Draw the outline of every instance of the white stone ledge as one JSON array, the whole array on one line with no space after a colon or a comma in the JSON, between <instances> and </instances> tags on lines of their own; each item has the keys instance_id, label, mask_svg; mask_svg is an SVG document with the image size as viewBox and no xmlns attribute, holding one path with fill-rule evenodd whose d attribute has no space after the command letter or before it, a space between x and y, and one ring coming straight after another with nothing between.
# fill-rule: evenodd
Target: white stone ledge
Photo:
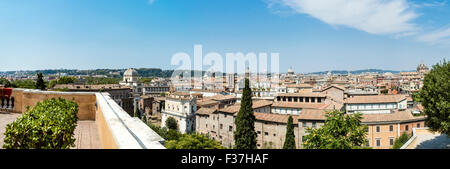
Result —
<instances>
[{"instance_id":1,"label":"white stone ledge","mask_svg":"<svg viewBox=\"0 0 450 169\"><path fill-rule=\"evenodd\" d=\"M110 98L108 93L96 93L97 100L97 104L102 111L104 118L109 129L117 145L121 149L165 149L164 144L164 139L155 132L139 119L130 117L119 105Z\"/></svg>"}]
</instances>

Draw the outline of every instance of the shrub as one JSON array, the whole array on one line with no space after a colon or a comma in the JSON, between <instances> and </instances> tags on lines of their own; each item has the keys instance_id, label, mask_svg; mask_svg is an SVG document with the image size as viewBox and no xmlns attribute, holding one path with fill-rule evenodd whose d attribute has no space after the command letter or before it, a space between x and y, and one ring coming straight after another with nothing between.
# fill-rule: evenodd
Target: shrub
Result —
<instances>
[{"instance_id":1,"label":"shrub","mask_svg":"<svg viewBox=\"0 0 450 169\"><path fill-rule=\"evenodd\" d=\"M408 134L405 132L403 132L401 136L394 141L394 144L392 148L395 149L399 149L408 141L410 137L409 134Z\"/></svg>"},{"instance_id":2,"label":"shrub","mask_svg":"<svg viewBox=\"0 0 450 169\"><path fill-rule=\"evenodd\" d=\"M5 138L3 148L10 149L67 149L74 145L75 140L74 135L74 130L75 130L78 118L77 119L78 106L75 102L66 100L61 98L56 99L51 99L45 100L42 102L38 102L34 108L25 112L14 122L6 126Z\"/></svg>"},{"instance_id":3,"label":"shrub","mask_svg":"<svg viewBox=\"0 0 450 169\"><path fill-rule=\"evenodd\" d=\"M168 129L166 127L162 127L162 128L155 125L151 123L147 123L147 125L159 135L166 140L167 140L168 136Z\"/></svg>"},{"instance_id":4,"label":"shrub","mask_svg":"<svg viewBox=\"0 0 450 169\"><path fill-rule=\"evenodd\" d=\"M166 141L166 148L169 149L224 149L226 148L220 145L222 144L209 138L205 135L193 133L193 134L181 134L177 140L170 140Z\"/></svg>"}]
</instances>

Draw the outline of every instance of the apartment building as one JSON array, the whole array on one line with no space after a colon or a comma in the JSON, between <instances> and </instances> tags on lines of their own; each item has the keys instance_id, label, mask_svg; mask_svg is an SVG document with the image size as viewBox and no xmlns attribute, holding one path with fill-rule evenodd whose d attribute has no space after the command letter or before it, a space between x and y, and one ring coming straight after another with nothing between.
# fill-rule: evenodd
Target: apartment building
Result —
<instances>
[{"instance_id":1,"label":"apartment building","mask_svg":"<svg viewBox=\"0 0 450 169\"><path fill-rule=\"evenodd\" d=\"M407 107L407 98L403 95L377 95L375 96L356 96L351 98L347 98L345 101L345 109L347 113L351 113L360 112L364 114L375 114L390 113L394 110L405 110Z\"/></svg>"},{"instance_id":2,"label":"apartment building","mask_svg":"<svg viewBox=\"0 0 450 169\"><path fill-rule=\"evenodd\" d=\"M182 133L187 133L195 130L195 119L196 121L195 112L197 111L196 98L190 96L190 94L183 92L175 92L166 97L165 102L165 107L162 111L161 123L161 127L165 127L165 122L167 118L171 117L175 118L178 124L179 130Z\"/></svg>"}]
</instances>

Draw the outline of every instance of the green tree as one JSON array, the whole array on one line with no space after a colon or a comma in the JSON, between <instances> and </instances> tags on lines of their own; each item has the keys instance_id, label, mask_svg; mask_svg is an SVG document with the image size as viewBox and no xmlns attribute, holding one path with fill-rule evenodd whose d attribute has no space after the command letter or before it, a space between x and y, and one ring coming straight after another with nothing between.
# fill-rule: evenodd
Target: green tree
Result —
<instances>
[{"instance_id":1,"label":"green tree","mask_svg":"<svg viewBox=\"0 0 450 169\"><path fill-rule=\"evenodd\" d=\"M138 108L137 106L134 113L134 117L136 117L140 118L140 113Z\"/></svg>"},{"instance_id":2,"label":"green tree","mask_svg":"<svg viewBox=\"0 0 450 169\"><path fill-rule=\"evenodd\" d=\"M147 118L145 114L145 112L142 117L142 121L146 124L147 124Z\"/></svg>"},{"instance_id":3,"label":"green tree","mask_svg":"<svg viewBox=\"0 0 450 169\"><path fill-rule=\"evenodd\" d=\"M37 80L35 86L36 89L45 90L46 86L44 81L43 79L43 75L41 72L37 74Z\"/></svg>"},{"instance_id":4,"label":"green tree","mask_svg":"<svg viewBox=\"0 0 450 169\"><path fill-rule=\"evenodd\" d=\"M11 85L10 81L4 78L0 78L0 84L5 86L6 88L11 87Z\"/></svg>"},{"instance_id":5,"label":"green tree","mask_svg":"<svg viewBox=\"0 0 450 169\"><path fill-rule=\"evenodd\" d=\"M422 104L424 108L424 112L427 116L425 122L428 127L433 131L437 131L445 134L450 136L450 72L450 65L445 59L444 61L433 66L429 73L425 75L422 89L413 97Z\"/></svg>"},{"instance_id":6,"label":"green tree","mask_svg":"<svg viewBox=\"0 0 450 169\"><path fill-rule=\"evenodd\" d=\"M334 110L326 114L327 119L325 120L325 124L321 128L315 129L308 128L307 131L308 135L306 135L304 140L303 145L305 149L356 149L367 148L368 142L366 137L367 133L367 125L361 125L361 120L362 118L360 113L352 114L345 114L345 112Z\"/></svg>"},{"instance_id":7,"label":"green tree","mask_svg":"<svg viewBox=\"0 0 450 169\"><path fill-rule=\"evenodd\" d=\"M56 86L57 83L58 85L58 81L56 80L51 80L48 85L48 88L52 88Z\"/></svg>"},{"instance_id":8,"label":"green tree","mask_svg":"<svg viewBox=\"0 0 450 169\"><path fill-rule=\"evenodd\" d=\"M74 77L72 77L64 76L60 78L57 82L57 84L71 84L76 82L78 80Z\"/></svg>"},{"instance_id":9,"label":"green tree","mask_svg":"<svg viewBox=\"0 0 450 169\"><path fill-rule=\"evenodd\" d=\"M149 83L154 79L152 78L148 78L145 77L138 80L141 82L144 83Z\"/></svg>"},{"instance_id":10,"label":"green tree","mask_svg":"<svg viewBox=\"0 0 450 169\"><path fill-rule=\"evenodd\" d=\"M394 144L392 148L395 149L399 149L408 141L410 136L406 133L408 132L403 132L401 136L394 141Z\"/></svg>"},{"instance_id":11,"label":"green tree","mask_svg":"<svg viewBox=\"0 0 450 169\"><path fill-rule=\"evenodd\" d=\"M178 125L176 119L172 117L168 117L165 122L166 127L170 130L176 130L177 132L178 128Z\"/></svg>"},{"instance_id":12,"label":"green tree","mask_svg":"<svg viewBox=\"0 0 450 169\"><path fill-rule=\"evenodd\" d=\"M287 124L286 134L284 143L283 148L284 149L296 149L296 147L294 131L293 119L292 116L289 116Z\"/></svg>"},{"instance_id":13,"label":"green tree","mask_svg":"<svg viewBox=\"0 0 450 169\"><path fill-rule=\"evenodd\" d=\"M168 129L165 127L160 127L148 122L147 125L159 135L166 140L168 140Z\"/></svg>"},{"instance_id":14,"label":"green tree","mask_svg":"<svg viewBox=\"0 0 450 169\"><path fill-rule=\"evenodd\" d=\"M195 133L193 134L186 134L180 135L178 139L174 140L170 140L166 141L166 148L169 149L224 149L224 147L218 142L211 139L204 135Z\"/></svg>"},{"instance_id":15,"label":"green tree","mask_svg":"<svg viewBox=\"0 0 450 169\"><path fill-rule=\"evenodd\" d=\"M255 118L252 107L252 92L249 86L249 79L245 79L245 86L243 90L243 93L241 101L241 106L239 111L235 120L236 128L235 133L234 131L235 144L235 148L240 149L257 149L256 142L257 144L256 139L257 135L254 128Z\"/></svg>"},{"instance_id":16,"label":"green tree","mask_svg":"<svg viewBox=\"0 0 450 169\"><path fill-rule=\"evenodd\" d=\"M36 89L36 82L30 79L26 79L28 80L22 80L24 81L20 80L13 81L9 84L12 85L9 87L15 88L19 88L32 89Z\"/></svg>"},{"instance_id":17,"label":"green tree","mask_svg":"<svg viewBox=\"0 0 450 169\"><path fill-rule=\"evenodd\" d=\"M169 129L168 133L167 134L167 140L178 140L179 136L180 138L181 132L180 134L177 130L173 129Z\"/></svg>"}]
</instances>

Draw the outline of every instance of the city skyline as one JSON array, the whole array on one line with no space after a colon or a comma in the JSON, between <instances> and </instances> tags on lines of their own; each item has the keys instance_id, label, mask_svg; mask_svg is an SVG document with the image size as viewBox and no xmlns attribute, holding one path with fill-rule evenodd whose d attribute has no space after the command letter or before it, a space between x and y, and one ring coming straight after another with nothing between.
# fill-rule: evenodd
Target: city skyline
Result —
<instances>
[{"instance_id":1,"label":"city skyline","mask_svg":"<svg viewBox=\"0 0 450 169\"><path fill-rule=\"evenodd\" d=\"M450 29L448 21L450 14L448 1L410 1L403 0L383 1L379 0L363 1L351 5L357 5L361 11L350 11L345 8L337 8L332 6L348 6L348 1L338 1L323 3L305 0L287 1L282 0L228 1L214 1L205 3L205 1L141 0L130 2L116 0L112 1L34 1L23 3L16 1L0 1L0 20L4 23L0 29L0 58L0 71L59 69L119 69L148 67L168 70L177 68L170 65L170 59L176 52L184 52L192 55L194 44L203 44L204 53L213 52L224 54L230 52L276 52L280 54L280 72L284 72L292 66L295 72L315 72L331 70L348 70L377 69L401 71L406 70L414 70L421 61L430 67L444 59L448 60L450 51Z\"/></svg>"}]
</instances>

